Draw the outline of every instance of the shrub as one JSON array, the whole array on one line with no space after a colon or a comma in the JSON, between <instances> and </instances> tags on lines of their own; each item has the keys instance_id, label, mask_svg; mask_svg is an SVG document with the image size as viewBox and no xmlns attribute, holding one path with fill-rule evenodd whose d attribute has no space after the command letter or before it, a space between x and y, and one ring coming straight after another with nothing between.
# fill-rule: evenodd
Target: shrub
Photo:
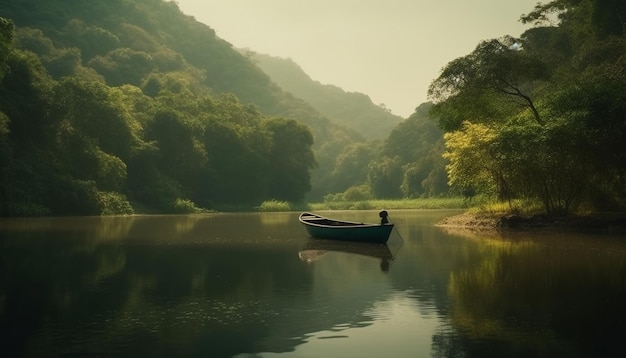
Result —
<instances>
[{"instance_id":1,"label":"shrub","mask_svg":"<svg viewBox=\"0 0 626 358\"><path fill-rule=\"evenodd\" d=\"M192 201L188 199L177 198L174 203L173 209L174 213L179 214L187 214L200 213L204 210L196 206L196 204Z\"/></svg>"},{"instance_id":2,"label":"shrub","mask_svg":"<svg viewBox=\"0 0 626 358\"><path fill-rule=\"evenodd\" d=\"M132 215L134 211L131 205L125 195L115 192L99 192L97 196L98 202L100 206L101 211L101 215Z\"/></svg>"},{"instance_id":3,"label":"shrub","mask_svg":"<svg viewBox=\"0 0 626 358\"><path fill-rule=\"evenodd\" d=\"M346 201L363 201L370 200L374 199L373 195L369 186L367 185L362 185L358 186L353 186L347 189L343 194L343 199Z\"/></svg>"},{"instance_id":4,"label":"shrub","mask_svg":"<svg viewBox=\"0 0 626 358\"><path fill-rule=\"evenodd\" d=\"M292 211L292 207L290 203L285 201L271 200L267 201L264 201L258 208L259 211L264 212Z\"/></svg>"}]
</instances>

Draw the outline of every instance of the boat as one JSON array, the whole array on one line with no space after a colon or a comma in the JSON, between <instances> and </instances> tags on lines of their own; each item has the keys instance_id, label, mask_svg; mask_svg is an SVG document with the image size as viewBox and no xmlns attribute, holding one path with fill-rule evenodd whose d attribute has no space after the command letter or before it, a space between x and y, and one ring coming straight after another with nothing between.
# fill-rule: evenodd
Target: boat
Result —
<instances>
[{"instance_id":1,"label":"boat","mask_svg":"<svg viewBox=\"0 0 626 358\"><path fill-rule=\"evenodd\" d=\"M329 218L308 212L304 212L299 216L299 220L305 227L309 235L314 238L325 239L362 242L384 244L387 242L394 225L387 220L387 212L383 210L378 214L381 218L381 223L364 223L338 220Z\"/></svg>"}]
</instances>

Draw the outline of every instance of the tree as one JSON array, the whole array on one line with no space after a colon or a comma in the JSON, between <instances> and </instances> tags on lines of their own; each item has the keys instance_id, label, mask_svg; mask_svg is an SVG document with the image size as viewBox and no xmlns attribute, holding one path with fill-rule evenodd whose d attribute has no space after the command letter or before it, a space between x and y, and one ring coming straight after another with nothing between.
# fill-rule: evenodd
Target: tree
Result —
<instances>
[{"instance_id":1,"label":"tree","mask_svg":"<svg viewBox=\"0 0 626 358\"><path fill-rule=\"evenodd\" d=\"M439 118L442 128L449 130L458 129L463 121L469 119L487 122L500 120L508 114L518 112L520 107L531 111L536 122L540 124L544 122L531 96L532 85L534 81L547 79L546 67L543 62L526 54L519 46L518 40L508 36L481 42L471 54L454 60L447 65L437 79L432 82L427 93L434 102L433 115ZM517 106L511 107L511 102Z\"/></svg>"},{"instance_id":2,"label":"tree","mask_svg":"<svg viewBox=\"0 0 626 358\"><path fill-rule=\"evenodd\" d=\"M207 168L208 154L200 138L202 134L201 126L188 118L182 113L166 109L162 109L156 113L153 120L146 127L146 140L155 141L158 148L158 167L161 172L182 185L182 187L187 188L187 194L191 194L201 181L203 176L200 174Z\"/></svg>"},{"instance_id":3,"label":"tree","mask_svg":"<svg viewBox=\"0 0 626 358\"><path fill-rule=\"evenodd\" d=\"M272 140L272 144L268 159L270 174L268 196L274 199L295 202L301 202L304 198L305 193L311 189L311 171L317 164L312 150L313 136L307 127L293 120L281 118L270 118L263 123L263 128L269 132Z\"/></svg>"},{"instance_id":4,"label":"tree","mask_svg":"<svg viewBox=\"0 0 626 358\"><path fill-rule=\"evenodd\" d=\"M400 189L403 178L403 173L399 158L382 157L370 164L368 174L368 181L373 193L376 198L390 199L403 197Z\"/></svg>"},{"instance_id":5,"label":"tree","mask_svg":"<svg viewBox=\"0 0 626 358\"><path fill-rule=\"evenodd\" d=\"M483 191L497 191L499 199L506 200L510 199L509 187L497 161L493 146L497 137L497 131L483 124L474 124L470 122L464 122L461 130L444 134L446 151L443 155L450 163L446 166L450 184L463 188L468 187L479 188Z\"/></svg>"},{"instance_id":6,"label":"tree","mask_svg":"<svg viewBox=\"0 0 626 358\"><path fill-rule=\"evenodd\" d=\"M126 112L122 98L124 94L118 90L108 87L100 82L81 80L77 78L68 78L61 81L55 91L55 109L59 117L67 119L76 130L82 135L93 139L103 151L117 156L124 160L128 160L133 146L138 142L137 135L134 131L133 119Z\"/></svg>"},{"instance_id":7,"label":"tree","mask_svg":"<svg viewBox=\"0 0 626 358\"><path fill-rule=\"evenodd\" d=\"M205 188L199 190L206 193L206 199L219 204L259 205L267 197L269 176L268 159L268 149L265 142L269 142L268 134L260 128L254 129L254 135L246 133L244 128L239 128L227 122L211 119L205 123L204 135L202 140L207 152L210 173L205 182L199 184Z\"/></svg>"},{"instance_id":8,"label":"tree","mask_svg":"<svg viewBox=\"0 0 626 358\"><path fill-rule=\"evenodd\" d=\"M561 139L555 147L576 156L574 160L577 166L584 166L586 172L577 174L585 183L583 193L590 195L591 204L598 209L617 209L626 206L626 139L626 93L623 89L624 80L598 77L588 79L555 94L548 104L553 112L557 114L563 127L567 128L567 140Z\"/></svg>"},{"instance_id":9,"label":"tree","mask_svg":"<svg viewBox=\"0 0 626 358\"><path fill-rule=\"evenodd\" d=\"M13 46L13 41L15 37L15 28L13 22L0 16L0 81L4 74L8 69L5 63Z\"/></svg>"},{"instance_id":10,"label":"tree","mask_svg":"<svg viewBox=\"0 0 626 358\"><path fill-rule=\"evenodd\" d=\"M76 19L71 19L63 30L62 34L65 42L81 49L81 55L87 62L97 55L104 55L108 52L117 48L121 45L118 37L109 31L103 28L95 26L87 26L82 20Z\"/></svg>"},{"instance_id":11,"label":"tree","mask_svg":"<svg viewBox=\"0 0 626 358\"><path fill-rule=\"evenodd\" d=\"M106 78L108 84L112 86L118 86L124 84L131 84L139 86L146 75L152 72L154 65L152 58L147 52L137 51L127 48L119 48L109 52L105 56L100 55L96 56L87 64Z\"/></svg>"},{"instance_id":12,"label":"tree","mask_svg":"<svg viewBox=\"0 0 626 358\"><path fill-rule=\"evenodd\" d=\"M0 16L0 82L4 75L5 71L7 71L8 67L5 62L8 57L13 44L12 43L13 39L15 35L15 31L14 26L12 22ZM0 111L0 139L8 133L9 118L4 113Z\"/></svg>"},{"instance_id":13,"label":"tree","mask_svg":"<svg viewBox=\"0 0 626 358\"><path fill-rule=\"evenodd\" d=\"M332 180L333 184L331 188L335 192L341 192L353 186L363 184L367 182L368 165L374 160L376 148L370 143L357 143L346 146L343 152L337 157L332 175Z\"/></svg>"}]
</instances>

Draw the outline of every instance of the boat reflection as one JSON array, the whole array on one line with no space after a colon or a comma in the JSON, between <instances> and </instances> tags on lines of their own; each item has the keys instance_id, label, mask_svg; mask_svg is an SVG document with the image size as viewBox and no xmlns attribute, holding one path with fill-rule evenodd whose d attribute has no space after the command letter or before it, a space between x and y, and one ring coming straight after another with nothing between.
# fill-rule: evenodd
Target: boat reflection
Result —
<instances>
[{"instance_id":1,"label":"boat reflection","mask_svg":"<svg viewBox=\"0 0 626 358\"><path fill-rule=\"evenodd\" d=\"M352 254L377 258L381 260L380 266L382 271L389 271L390 263L394 257L387 244L378 244L342 241L318 239L310 239L298 253L300 260L307 263L311 263L320 259L326 254L330 252L336 252Z\"/></svg>"}]
</instances>

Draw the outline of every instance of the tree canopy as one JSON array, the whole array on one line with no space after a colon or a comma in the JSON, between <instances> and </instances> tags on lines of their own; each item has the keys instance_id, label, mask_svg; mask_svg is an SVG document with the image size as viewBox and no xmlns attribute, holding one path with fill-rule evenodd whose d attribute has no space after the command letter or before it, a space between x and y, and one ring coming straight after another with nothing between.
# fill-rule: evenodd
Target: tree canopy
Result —
<instances>
[{"instance_id":1,"label":"tree canopy","mask_svg":"<svg viewBox=\"0 0 626 358\"><path fill-rule=\"evenodd\" d=\"M311 188L312 171L316 166L313 131L305 123L327 122L330 130L334 126L310 107L294 99L274 85L250 62L213 33L211 29L182 14L174 3L153 0L76 2L34 0L0 4L0 216L38 215L92 215L133 213L136 208L150 212L189 212L235 206L250 207L271 199L301 201ZM332 143L332 131L317 136L321 143ZM197 40L197 46L188 42L189 35ZM239 99L247 96L250 104Z\"/></svg>"},{"instance_id":2,"label":"tree canopy","mask_svg":"<svg viewBox=\"0 0 626 358\"><path fill-rule=\"evenodd\" d=\"M314 82L294 64L239 51L217 36L214 30L181 13L176 3L162 0L23 0L0 3L0 215L124 214L138 209L149 212L187 212L238 206L250 208L266 200L302 201L331 194L333 198L414 198L478 192L512 203L519 199L541 201L549 214L563 214L579 208L604 210L626 208L626 55L625 29L626 7L621 0L557 0L536 6L519 20L534 25L517 38L507 35L479 42L472 53L449 62L428 89L431 102L418 105L414 114L402 122L366 97Z\"/></svg>"},{"instance_id":3,"label":"tree canopy","mask_svg":"<svg viewBox=\"0 0 626 358\"><path fill-rule=\"evenodd\" d=\"M510 202L516 198L541 200L548 214L564 214L582 206L603 210L626 207L626 140L626 102L624 96L626 85L626 39L624 29L625 6L623 1L587 0L558 0L536 6L533 11L521 17L522 22L537 24L518 39L506 37L481 42L472 53L449 63L431 85L428 93L435 102L431 114L439 119L440 126L446 130L446 157L449 161L447 168L452 184L480 188Z\"/></svg>"}]
</instances>

